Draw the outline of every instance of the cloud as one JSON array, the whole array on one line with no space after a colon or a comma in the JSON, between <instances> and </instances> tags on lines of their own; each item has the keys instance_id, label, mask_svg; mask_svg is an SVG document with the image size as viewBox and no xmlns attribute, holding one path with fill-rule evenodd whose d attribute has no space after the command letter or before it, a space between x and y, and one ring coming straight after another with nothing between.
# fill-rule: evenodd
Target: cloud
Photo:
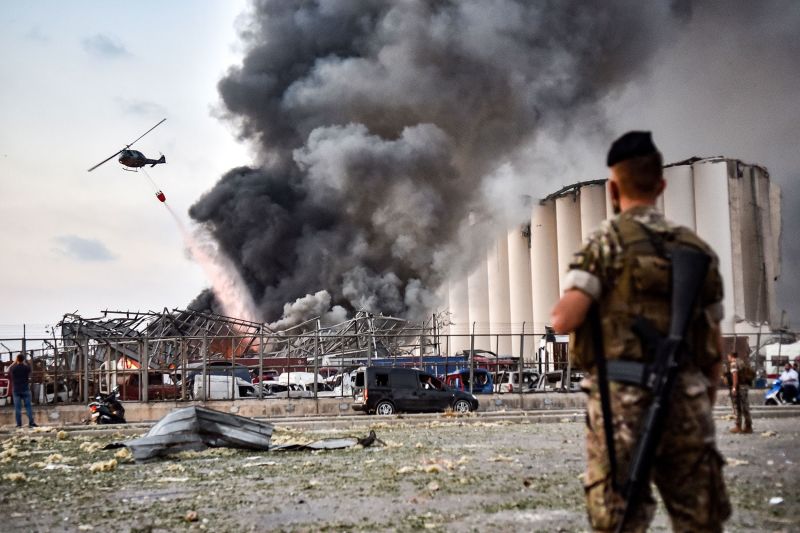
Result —
<instances>
[{"instance_id":1,"label":"cloud","mask_svg":"<svg viewBox=\"0 0 800 533\"><path fill-rule=\"evenodd\" d=\"M53 238L57 245L57 251L63 255L81 261L109 261L116 258L107 247L100 241L92 239L87 239L74 235L63 235Z\"/></svg>"},{"instance_id":2,"label":"cloud","mask_svg":"<svg viewBox=\"0 0 800 533\"><path fill-rule=\"evenodd\" d=\"M123 44L116 38L103 34L98 34L82 39L82 45L85 51L91 55L109 59L114 59L124 57L130 54Z\"/></svg>"},{"instance_id":3,"label":"cloud","mask_svg":"<svg viewBox=\"0 0 800 533\"><path fill-rule=\"evenodd\" d=\"M34 26L25 34L25 38L31 41L41 43L46 43L50 42L50 38L48 34L44 33L39 26Z\"/></svg>"},{"instance_id":4,"label":"cloud","mask_svg":"<svg viewBox=\"0 0 800 533\"><path fill-rule=\"evenodd\" d=\"M162 116L166 114L166 108L159 104L154 102L142 100L130 100L118 98L117 101L123 110L128 114L144 116Z\"/></svg>"}]
</instances>

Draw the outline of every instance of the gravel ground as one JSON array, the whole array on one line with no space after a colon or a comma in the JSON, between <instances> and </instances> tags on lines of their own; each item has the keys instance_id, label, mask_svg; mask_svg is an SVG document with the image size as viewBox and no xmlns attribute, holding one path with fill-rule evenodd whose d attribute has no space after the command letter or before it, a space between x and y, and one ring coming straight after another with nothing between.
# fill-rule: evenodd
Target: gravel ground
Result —
<instances>
[{"instance_id":1,"label":"gravel ground","mask_svg":"<svg viewBox=\"0 0 800 533\"><path fill-rule=\"evenodd\" d=\"M223 449L181 454L173 459L137 464L96 447L121 438L110 435L77 436L53 431L23 431L6 438L0 451L0 513L3 531L160 531L192 529L219 531L364 531L424 529L454 531L587 531L579 474L583 468L583 426L575 422L545 423L461 420L444 416L421 421L376 419L372 426L387 446L322 452L247 452ZM756 420L757 434L748 436L721 434L718 445L729 462L725 472L735 511L726 531L796 531L800 507L797 489L800 476L799 417ZM333 431L276 426L275 442L312 441L322 437L365 434L364 426ZM653 531L669 531L667 519L660 505ZM770 505L773 497L783 498L782 503ZM724 429L728 421L717 422Z\"/></svg>"}]
</instances>

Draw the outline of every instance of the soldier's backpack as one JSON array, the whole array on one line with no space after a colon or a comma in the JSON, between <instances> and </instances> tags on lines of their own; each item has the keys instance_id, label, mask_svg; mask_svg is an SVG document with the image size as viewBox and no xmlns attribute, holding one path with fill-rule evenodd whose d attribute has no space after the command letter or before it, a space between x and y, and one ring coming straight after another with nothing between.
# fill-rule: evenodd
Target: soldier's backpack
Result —
<instances>
[{"instance_id":1,"label":"soldier's backpack","mask_svg":"<svg viewBox=\"0 0 800 533\"><path fill-rule=\"evenodd\" d=\"M750 363L749 357L744 357L739 359L737 363L738 368L739 378L741 384L751 386L756 376L754 369Z\"/></svg>"}]
</instances>

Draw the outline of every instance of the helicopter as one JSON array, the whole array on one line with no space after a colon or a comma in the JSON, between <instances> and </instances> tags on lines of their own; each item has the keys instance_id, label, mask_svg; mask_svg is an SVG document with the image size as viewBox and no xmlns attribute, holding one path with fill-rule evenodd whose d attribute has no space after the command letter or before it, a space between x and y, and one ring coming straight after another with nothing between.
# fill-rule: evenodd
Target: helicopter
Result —
<instances>
[{"instance_id":1,"label":"helicopter","mask_svg":"<svg viewBox=\"0 0 800 533\"><path fill-rule=\"evenodd\" d=\"M118 160L121 164L132 169L136 169L149 164L152 168L157 164L167 163L164 154L158 159L149 159L140 151L129 149L133 144L142 138L166 120L166 118L164 118L146 132L117 152L88 170L89 173L118 155L120 156ZM123 170L129 170L124 168Z\"/></svg>"}]
</instances>

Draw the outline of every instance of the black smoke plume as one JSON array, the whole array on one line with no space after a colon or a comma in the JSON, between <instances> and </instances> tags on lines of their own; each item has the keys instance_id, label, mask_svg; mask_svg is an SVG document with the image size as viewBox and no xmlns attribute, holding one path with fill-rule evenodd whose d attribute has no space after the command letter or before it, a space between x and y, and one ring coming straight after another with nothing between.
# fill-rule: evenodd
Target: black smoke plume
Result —
<instances>
[{"instance_id":1,"label":"black smoke plume","mask_svg":"<svg viewBox=\"0 0 800 533\"><path fill-rule=\"evenodd\" d=\"M241 33L247 51L241 65L231 69L218 85L226 116L258 151L258 165L232 169L190 209L190 215L209 229L240 270L266 321L279 319L284 304L325 289L331 293L332 304L418 318L435 304L434 292L449 272L465 270L469 258L483 252L478 245L464 246L458 235L472 214L518 209L513 205L485 206L481 194L485 181L543 135L553 140L571 134L579 124L593 127L601 122L598 102L647 70L651 56L688 17L687 5L613 0L597 4L568 0L533 2L523 0L395 1L369 0L308 1L254 1ZM200 297L195 305L211 305L210 299ZM567 146L560 156L570 157Z\"/></svg>"}]
</instances>

